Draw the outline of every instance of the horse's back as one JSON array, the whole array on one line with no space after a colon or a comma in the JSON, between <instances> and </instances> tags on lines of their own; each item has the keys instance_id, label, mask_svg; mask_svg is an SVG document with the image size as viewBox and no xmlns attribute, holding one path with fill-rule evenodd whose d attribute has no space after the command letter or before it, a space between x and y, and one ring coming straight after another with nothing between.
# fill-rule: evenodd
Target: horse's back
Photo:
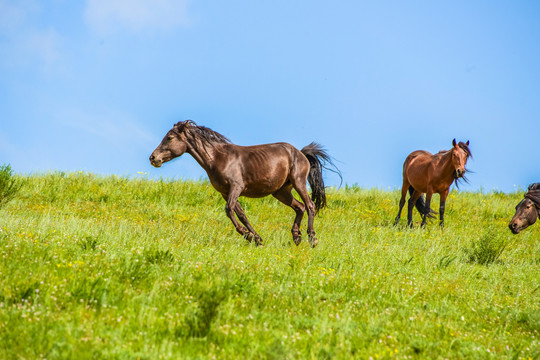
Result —
<instances>
[{"instance_id":1,"label":"horse's back","mask_svg":"<svg viewBox=\"0 0 540 360\"><path fill-rule=\"evenodd\" d=\"M267 144L244 146L229 144L223 146L224 159L222 160L223 176L232 178L224 182L228 182L234 179L243 183L244 189L241 195L251 197L262 197L273 193L280 189L289 179L290 173L298 162L300 157L300 162L305 162L309 170L309 162L302 153L290 144L282 142Z\"/></svg>"},{"instance_id":2,"label":"horse's back","mask_svg":"<svg viewBox=\"0 0 540 360\"><path fill-rule=\"evenodd\" d=\"M288 162L297 155L300 151L290 144L285 142L279 142L273 143L255 145L245 146L231 144L227 146L227 151L233 153L234 153L243 158L243 161L249 161L253 160L259 163L264 163L268 161L275 162L275 161L284 162Z\"/></svg>"},{"instance_id":3,"label":"horse's back","mask_svg":"<svg viewBox=\"0 0 540 360\"><path fill-rule=\"evenodd\" d=\"M431 162L432 158L433 155L429 152L424 150L418 150L411 152L407 157L403 166L404 172L408 169L414 167L425 165Z\"/></svg>"}]
</instances>

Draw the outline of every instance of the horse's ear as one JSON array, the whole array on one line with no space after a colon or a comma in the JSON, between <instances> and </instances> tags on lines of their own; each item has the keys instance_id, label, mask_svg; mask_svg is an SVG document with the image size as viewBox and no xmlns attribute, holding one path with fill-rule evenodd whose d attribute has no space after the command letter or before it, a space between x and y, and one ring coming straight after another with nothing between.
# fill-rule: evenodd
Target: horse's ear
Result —
<instances>
[{"instance_id":1,"label":"horse's ear","mask_svg":"<svg viewBox=\"0 0 540 360\"><path fill-rule=\"evenodd\" d=\"M176 124L174 124L173 128L180 129L185 125L186 121L181 121L177 122Z\"/></svg>"},{"instance_id":2,"label":"horse's ear","mask_svg":"<svg viewBox=\"0 0 540 360\"><path fill-rule=\"evenodd\" d=\"M452 144L455 148L456 144L456 139L454 138L452 142Z\"/></svg>"},{"instance_id":3,"label":"horse's ear","mask_svg":"<svg viewBox=\"0 0 540 360\"><path fill-rule=\"evenodd\" d=\"M469 140L467 140L466 145L469 146L469 142L470 144Z\"/></svg>"}]
</instances>

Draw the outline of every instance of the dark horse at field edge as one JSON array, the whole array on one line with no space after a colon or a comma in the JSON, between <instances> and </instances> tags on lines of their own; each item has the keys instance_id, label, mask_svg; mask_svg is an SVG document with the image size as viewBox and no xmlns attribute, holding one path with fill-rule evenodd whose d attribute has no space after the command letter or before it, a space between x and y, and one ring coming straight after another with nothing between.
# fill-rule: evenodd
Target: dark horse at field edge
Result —
<instances>
[{"instance_id":1,"label":"dark horse at field edge","mask_svg":"<svg viewBox=\"0 0 540 360\"><path fill-rule=\"evenodd\" d=\"M451 150L441 151L434 155L426 151L420 150L415 151L409 154L404 163L403 168L403 182L398 214L395 220L395 226L399 223L401 212L405 203L407 192L411 193L408 203L408 226L412 227L412 223L413 209L415 206L422 216L422 221L421 226L424 227L426 223L426 219L434 217L430 206L432 195L437 192L440 196L440 206L439 210L440 222L440 226L444 228L444 220L445 204L451 184L456 180L456 187L460 178L467 182L465 175L466 171L465 166L469 157L473 157L469 148L469 141L456 143L454 138ZM426 198L424 202L422 194L426 193Z\"/></svg>"},{"instance_id":2,"label":"dark horse at field edge","mask_svg":"<svg viewBox=\"0 0 540 360\"><path fill-rule=\"evenodd\" d=\"M309 144L300 151L288 143L278 143L250 146L233 145L228 138L206 127L198 125L190 120L177 122L167 133L159 145L148 158L154 167L159 167L164 163L187 153L191 155L206 172L212 185L226 201L226 213L235 227L236 231L250 241L254 240L257 245L262 246L262 239L249 222L241 205L238 201L239 196L256 198L271 195L284 204L291 207L296 213L291 232L295 244L299 246L301 239L300 226L305 210L308 214L307 231L312 248L318 244L313 226L315 214L326 205L326 198L322 170L327 163L333 166L339 175L339 171L333 164L330 157L317 142ZM297 200L291 193L294 187L303 202ZM305 182L309 182L312 192L311 200ZM238 222L236 215L243 225Z\"/></svg>"},{"instance_id":3,"label":"dark horse at field edge","mask_svg":"<svg viewBox=\"0 0 540 360\"><path fill-rule=\"evenodd\" d=\"M521 200L516 207L516 212L509 224L509 227L513 234L517 234L529 226L534 224L539 217L540 219L540 183L536 183L529 185L527 193L524 195L524 199Z\"/></svg>"}]
</instances>

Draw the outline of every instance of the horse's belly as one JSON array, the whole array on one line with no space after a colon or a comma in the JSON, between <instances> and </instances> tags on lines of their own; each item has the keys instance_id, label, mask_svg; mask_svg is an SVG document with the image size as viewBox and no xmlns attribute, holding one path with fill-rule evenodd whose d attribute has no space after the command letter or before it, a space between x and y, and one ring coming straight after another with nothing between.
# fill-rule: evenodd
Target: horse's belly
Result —
<instances>
[{"instance_id":1,"label":"horse's belly","mask_svg":"<svg viewBox=\"0 0 540 360\"><path fill-rule=\"evenodd\" d=\"M254 198L263 197L273 194L283 187L287 182L287 178L285 177L283 178L276 178L255 182L249 182L244 184L244 189L241 194L241 196L252 197Z\"/></svg>"},{"instance_id":2,"label":"horse's belly","mask_svg":"<svg viewBox=\"0 0 540 360\"><path fill-rule=\"evenodd\" d=\"M267 191L263 192L255 190L250 189L246 189L246 190L242 192L240 196L242 196L252 198L260 198L265 197L274 193L277 191Z\"/></svg>"},{"instance_id":3,"label":"horse's belly","mask_svg":"<svg viewBox=\"0 0 540 360\"><path fill-rule=\"evenodd\" d=\"M250 197L262 197L273 194L281 188L288 180L289 171L288 168L288 164L284 162L279 162L277 163L269 164L264 167L261 167L257 169L253 169L245 168L243 174L244 189L240 195Z\"/></svg>"}]
</instances>

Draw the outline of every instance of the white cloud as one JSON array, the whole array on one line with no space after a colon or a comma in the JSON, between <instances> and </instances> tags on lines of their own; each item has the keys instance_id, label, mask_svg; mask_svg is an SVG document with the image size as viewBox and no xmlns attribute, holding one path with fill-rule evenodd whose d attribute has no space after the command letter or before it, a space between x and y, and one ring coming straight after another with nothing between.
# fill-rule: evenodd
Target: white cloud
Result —
<instances>
[{"instance_id":1,"label":"white cloud","mask_svg":"<svg viewBox=\"0 0 540 360\"><path fill-rule=\"evenodd\" d=\"M30 20L32 16L40 16L41 10L37 3L31 0L16 2L12 1L0 0L0 36L2 36L4 41L0 42L0 65L8 67L17 67L33 65L37 65L48 71L61 60L61 50L63 39L61 35L52 27L45 28L37 26Z\"/></svg>"},{"instance_id":2,"label":"white cloud","mask_svg":"<svg viewBox=\"0 0 540 360\"><path fill-rule=\"evenodd\" d=\"M0 133L0 157L5 158L5 154L9 154L11 155L16 153L17 151L16 146L12 145L8 138L2 133ZM2 165L1 162L0 165Z\"/></svg>"},{"instance_id":3,"label":"white cloud","mask_svg":"<svg viewBox=\"0 0 540 360\"><path fill-rule=\"evenodd\" d=\"M109 144L113 145L120 148L126 148L133 147L133 144L151 144L156 143L159 139L140 126L134 115L111 109L105 109L98 111L87 111L76 108L62 108L55 116L60 124L82 132L89 136L102 139Z\"/></svg>"},{"instance_id":4,"label":"white cloud","mask_svg":"<svg viewBox=\"0 0 540 360\"><path fill-rule=\"evenodd\" d=\"M37 55L42 61L45 66L49 68L57 63L61 58L61 54L60 50L62 39L60 35L52 28L44 30L31 32L26 36L25 43L23 46L23 51L30 55Z\"/></svg>"},{"instance_id":5,"label":"white cloud","mask_svg":"<svg viewBox=\"0 0 540 360\"><path fill-rule=\"evenodd\" d=\"M10 32L25 23L29 14L30 13L38 11L38 5L33 1L21 1L17 2L5 0L0 0L0 33L6 33Z\"/></svg>"},{"instance_id":6,"label":"white cloud","mask_svg":"<svg viewBox=\"0 0 540 360\"><path fill-rule=\"evenodd\" d=\"M100 34L104 34L121 30L125 30L138 33L144 30L166 30L182 26L189 26L189 20L187 15L187 11L189 0L87 0L85 12L85 20L92 30Z\"/></svg>"}]
</instances>

